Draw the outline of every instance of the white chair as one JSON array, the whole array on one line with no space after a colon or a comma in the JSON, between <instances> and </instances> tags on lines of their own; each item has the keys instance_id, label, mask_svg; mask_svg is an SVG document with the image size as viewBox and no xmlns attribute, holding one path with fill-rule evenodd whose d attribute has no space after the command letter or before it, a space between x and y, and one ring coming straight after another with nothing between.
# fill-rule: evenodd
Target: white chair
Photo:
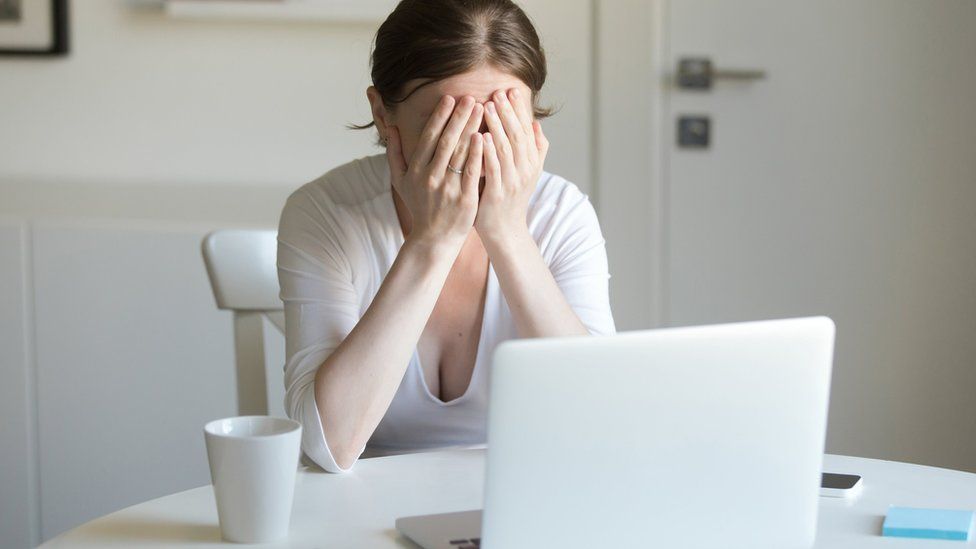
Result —
<instances>
[{"instance_id":1,"label":"white chair","mask_svg":"<svg viewBox=\"0 0 976 549\"><path fill-rule=\"evenodd\" d=\"M202 253L218 309L233 311L238 411L239 415L267 415L269 408L264 345L263 316L284 334L284 319L283 306L280 300L276 266L277 234L276 230L218 230L205 236L202 243Z\"/></svg>"}]
</instances>

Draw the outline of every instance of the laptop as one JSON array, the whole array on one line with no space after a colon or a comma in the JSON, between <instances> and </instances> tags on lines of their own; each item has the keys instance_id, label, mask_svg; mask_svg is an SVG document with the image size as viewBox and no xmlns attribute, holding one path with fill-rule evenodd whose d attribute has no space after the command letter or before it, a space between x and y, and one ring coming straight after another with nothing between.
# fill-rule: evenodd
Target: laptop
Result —
<instances>
[{"instance_id":1,"label":"laptop","mask_svg":"<svg viewBox=\"0 0 976 549\"><path fill-rule=\"evenodd\" d=\"M835 327L828 317L805 318L630 332L609 336L515 340L502 343L494 353L488 419L484 509L397 519L396 529L425 549L485 549L638 547L810 548L815 540Z\"/></svg>"}]
</instances>

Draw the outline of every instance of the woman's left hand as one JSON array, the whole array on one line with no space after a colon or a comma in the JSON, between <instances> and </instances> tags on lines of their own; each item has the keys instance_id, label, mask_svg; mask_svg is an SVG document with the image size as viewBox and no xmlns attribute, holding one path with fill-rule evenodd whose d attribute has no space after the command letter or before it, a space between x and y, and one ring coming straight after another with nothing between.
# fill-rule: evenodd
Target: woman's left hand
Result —
<instances>
[{"instance_id":1,"label":"woman's left hand","mask_svg":"<svg viewBox=\"0 0 976 549\"><path fill-rule=\"evenodd\" d=\"M483 243L487 246L513 238L517 238L527 233L527 215L528 203L543 169L543 165L549 148L549 142L543 133L540 123L535 120L531 108L531 101L520 97L524 92L514 89L500 90L493 94L491 101L486 102L484 115L489 132L484 135L485 186L480 197L475 227Z\"/></svg>"}]
</instances>

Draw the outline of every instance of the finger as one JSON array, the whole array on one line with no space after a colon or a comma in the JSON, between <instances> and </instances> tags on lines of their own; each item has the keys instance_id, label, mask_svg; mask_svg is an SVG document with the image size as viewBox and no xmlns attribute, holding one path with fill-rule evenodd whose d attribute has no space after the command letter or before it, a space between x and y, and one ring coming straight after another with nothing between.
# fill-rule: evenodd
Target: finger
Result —
<instances>
[{"instance_id":1,"label":"finger","mask_svg":"<svg viewBox=\"0 0 976 549\"><path fill-rule=\"evenodd\" d=\"M497 107L493 101L485 103L486 114L485 117L496 155L500 161L512 157L512 148L498 113Z\"/></svg>"},{"instance_id":2,"label":"finger","mask_svg":"<svg viewBox=\"0 0 976 549\"><path fill-rule=\"evenodd\" d=\"M516 163L522 162L522 156L527 145L526 140L526 136L521 122L516 114L513 106L509 100L507 94L503 91L499 91L494 95L499 99L495 102L497 112L502 121L505 132L513 149Z\"/></svg>"},{"instance_id":3,"label":"finger","mask_svg":"<svg viewBox=\"0 0 976 549\"><path fill-rule=\"evenodd\" d=\"M386 154L391 176L391 183L397 184L407 170L407 166L402 153L402 147L398 130L395 126L389 126L387 130L386 145Z\"/></svg>"},{"instance_id":4,"label":"finger","mask_svg":"<svg viewBox=\"0 0 976 549\"><path fill-rule=\"evenodd\" d=\"M531 95L528 101L523 101L522 96L524 92L514 87L509 94L509 98L512 105L514 105L516 113L523 127L523 132L527 135L533 135L533 128L534 114L532 108Z\"/></svg>"},{"instance_id":5,"label":"finger","mask_svg":"<svg viewBox=\"0 0 976 549\"><path fill-rule=\"evenodd\" d=\"M405 171L407 166L402 154L402 146L398 130L396 126L389 126L387 130L386 146L388 162L392 173L401 174Z\"/></svg>"},{"instance_id":6,"label":"finger","mask_svg":"<svg viewBox=\"0 0 976 549\"><path fill-rule=\"evenodd\" d=\"M483 150L483 139L481 134L476 131L470 137L468 151L461 184L462 195L478 197L479 183L481 175L481 169Z\"/></svg>"},{"instance_id":7,"label":"finger","mask_svg":"<svg viewBox=\"0 0 976 549\"><path fill-rule=\"evenodd\" d=\"M457 146L462 132L468 121L475 102L471 96L465 96L461 100L436 143L436 149L430 164L431 173L436 174L446 171L447 165Z\"/></svg>"},{"instance_id":8,"label":"finger","mask_svg":"<svg viewBox=\"0 0 976 549\"><path fill-rule=\"evenodd\" d=\"M546 136L544 135L541 123L536 120L532 124L538 151L539 151L541 160L545 158L548 152L550 143Z\"/></svg>"},{"instance_id":9,"label":"finger","mask_svg":"<svg viewBox=\"0 0 976 549\"><path fill-rule=\"evenodd\" d=\"M458 142L458 145L450 159L448 166L460 169L464 167L469 158L468 151L472 142L471 138L472 134L478 133L483 117L483 105L475 103L472 109L470 116Z\"/></svg>"},{"instance_id":10,"label":"finger","mask_svg":"<svg viewBox=\"0 0 976 549\"><path fill-rule=\"evenodd\" d=\"M485 187L484 192L488 192L491 189L501 189L501 169L495 139L491 133L486 133L484 137L485 181Z\"/></svg>"},{"instance_id":11,"label":"finger","mask_svg":"<svg viewBox=\"0 0 976 549\"><path fill-rule=\"evenodd\" d=\"M455 101L453 97L449 95L444 95L435 108L422 131L420 139L416 150L410 162L417 166L427 166L433 157L436 149L438 139L441 135L446 124L454 111Z\"/></svg>"}]
</instances>

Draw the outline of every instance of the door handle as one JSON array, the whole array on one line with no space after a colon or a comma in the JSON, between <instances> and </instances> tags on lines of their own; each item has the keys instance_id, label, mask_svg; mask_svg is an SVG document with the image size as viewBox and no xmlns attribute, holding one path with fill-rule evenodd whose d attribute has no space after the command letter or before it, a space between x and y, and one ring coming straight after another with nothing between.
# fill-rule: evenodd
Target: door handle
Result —
<instances>
[{"instance_id":1,"label":"door handle","mask_svg":"<svg viewBox=\"0 0 976 549\"><path fill-rule=\"evenodd\" d=\"M745 81L762 79L766 78L766 71L759 69L721 69L715 68L710 58L694 58L688 57L679 59L676 82L679 87L685 89L708 90L712 88L715 80L720 79Z\"/></svg>"}]
</instances>

